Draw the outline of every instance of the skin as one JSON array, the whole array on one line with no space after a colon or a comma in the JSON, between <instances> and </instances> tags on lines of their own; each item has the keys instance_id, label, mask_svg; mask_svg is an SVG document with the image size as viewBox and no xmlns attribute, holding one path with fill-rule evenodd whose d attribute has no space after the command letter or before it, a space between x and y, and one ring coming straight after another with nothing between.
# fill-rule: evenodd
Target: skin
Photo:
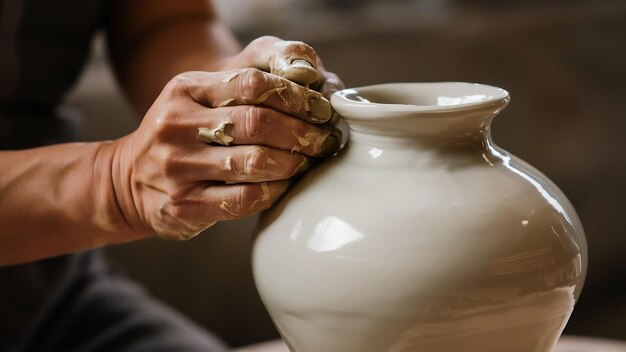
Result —
<instances>
[{"instance_id":1,"label":"skin","mask_svg":"<svg viewBox=\"0 0 626 352\"><path fill-rule=\"evenodd\" d=\"M326 72L312 47L300 42L288 42L272 37L259 38L240 51L237 42L216 17L211 2L154 0L118 1L113 3L109 37L112 59L119 81L142 121L137 130L119 140L91 143L70 143L27 150L0 151L0 265L16 264L99 246L128 242L156 235L167 239L188 239L219 221L241 218L266 209L275 203L288 186L290 178L306 169L309 157L329 156L339 148L340 134L328 121L333 113L326 97L342 86L336 75ZM228 137L229 143L210 143L199 131L220 130Z\"/></svg>"}]
</instances>

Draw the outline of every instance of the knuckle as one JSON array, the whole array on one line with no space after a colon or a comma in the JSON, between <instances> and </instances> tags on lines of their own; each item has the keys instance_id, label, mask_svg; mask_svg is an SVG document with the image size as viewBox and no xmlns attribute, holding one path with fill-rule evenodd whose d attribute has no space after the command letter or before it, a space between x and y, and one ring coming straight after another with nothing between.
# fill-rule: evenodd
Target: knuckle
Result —
<instances>
[{"instance_id":1,"label":"knuckle","mask_svg":"<svg viewBox=\"0 0 626 352\"><path fill-rule=\"evenodd\" d=\"M183 187L175 187L168 193L170 208L171 215L176 219L180 219L184 220L188 215L188 209L190 205L189 196L189 191Z\"/></svg>"},{"instance_id":2,"label":"knuckle","mask_svg":"<svg viewBox=\"0 0 626 352\"><path fill-rule=\"evenodd\" d=\"M294 46L303 51L314 52L314 50L311 46L306 43L302 41L293 41L289 43Z\"/></svg>"},{"instance_id":3,"label":"knuckle","mask_svg":"<svg viewBox=\"0 0 626 352\"><path fill-rule=\"evenodd\" d=\"M254 44L263 44L267 43L271 44L279 42L282 42L283 40L275 36L267 35L263 35L265 36L262 36L253 41Z\"/></svg>"},{"instance_id":4,"label":"knuckle","mask_svg":"<svg viewBox=\"0 0 626 352\"><path fill-rule=\"evenodd\" d=\"M165 106L164 111L156 117L155 126L155 137L159 140L165 139L173 133L175 129L179 124L182 118L182 113L177 109Z\"/></svg>"},{"instance_id":5,"label":"knuckle","mask_svg":"<svg viewBox=\"0 0 626 352\"><path fill-rule=\"evenodd\" d=\"M264 170L267 159L267 154L264 150L259 147L255 147L245 152L243 170L246 175L258 175Z\"/></svg>"},{"instance_id":6,"label":"knuckle","mask_svg":"<svg viewBox=\"0 0 626 352\"><path fill-rule=\"evenodd\" d=\"M180 157L177 152L173 151L168 149L161 153L161 171L164 176L170 178L178 174L177 172L180 168Z\"/></svg>"},{"instance_id":7,"label":"knuckle","mask_svg":"<svg viewBox=\"0 0 626 352\"><path fill-rule=\"evenodd\" d=\"M254 140L264 137L268 134L269 130L269 118L265 109L252 106L246 108L244 120L245 120L245 132L247 137Z\"/></svg>"},{"instance_id":8,"label":"knuckle","mask_svg":"<svg viewBox=\"0 0 626 352\"><path fill-rule=\"evenodd\" d=\"M171 213L172 217L179 220L184 219L185 213L186 215L185 206L181 200L176 200L172 199L171 202Z\"/></svg>"},{"instance_id":9,"label":"knuckle","mask_svg":"<svg viewBox=\"0 0 626 352\"><path fill-rule=\"evenodd\" d=\"M260 96L266 92L268 86L269 80L265 73L257 69L253 68L249 68L244 71L243 79L239 80L241 85L240 89L245 99L254 99Z\"/></svg>"},{"instance_id":10,"label":"knuckle","mask_svg":"<svg viewBox=\"0 0 626 352\"><path fill-rule=\"evenodd\" d=\"M284 50L295 54L305 56L302 58L312 61L311 64L316 64L317 54L313 47L304 42L300 41L291 41L286 43Z\"/></svg>"},{"instance_id":11,"label":"knuckle","mask_svg":"<svg viewBox=\"0 0 626 352\"><path fill-rule=\"evenodd\" d=\"M184 72L176 75L167 83L164 89L164 93L170 96L178 96L182 95L186 91L189 86L189 84L192 79L188 72Z\"/></svg>"},{"instance_id":12,"label":"knuckle","mask_svg":"<svg viewBox=\"0 0 626 352\"><path fill-rule=\"evenodd\" d=\"M255 207L260 201L262 197L262 193L257 185L253 184L243 184L239 186L239 191L237 194L237 199L236 201L243 213L244 212L249 213L253 212Z\"/></svg>"}]
</instances>

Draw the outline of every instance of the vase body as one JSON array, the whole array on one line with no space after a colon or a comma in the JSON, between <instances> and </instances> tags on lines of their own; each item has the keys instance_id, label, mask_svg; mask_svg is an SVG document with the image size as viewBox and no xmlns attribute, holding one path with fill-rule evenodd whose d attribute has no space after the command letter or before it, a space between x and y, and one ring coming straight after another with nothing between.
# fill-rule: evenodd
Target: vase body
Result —
<instances>
[{"instance_id":1,"label":"vase body","mask_svg":"<svg viewBox=\"0 0 626 352\"><path fill-rule=\"evenodd\" d=\"M305 175L279 203L262 216L253 250L253 270L258 291L282 337L293 352L382 352L401 351L432 352L547 352L552 350L570 315L582 287L586 264L586 245L582 228L575 211L561 191L539 171L493 144L489 128L491 120L508 102L508 92L494 87L464 83L410 83L372 86L342 91L332 96L333 107L350 125L350 141L342 152Z\"/></svg>"}]
</instances>

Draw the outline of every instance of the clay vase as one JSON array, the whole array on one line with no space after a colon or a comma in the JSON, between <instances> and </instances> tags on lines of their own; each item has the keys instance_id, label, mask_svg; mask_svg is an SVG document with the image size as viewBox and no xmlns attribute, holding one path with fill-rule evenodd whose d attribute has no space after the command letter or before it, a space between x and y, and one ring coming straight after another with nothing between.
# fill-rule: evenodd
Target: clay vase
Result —
<instances>
[{"instance_id":1,"label":"clay vase","mask_svg":"<svg viewBox=\"0 0 626 352\"><path fill-rule=\"evenodd\" d=\"M332 96L332 107L349 123L350 140L343 152L307 174L277 205L262 217L253 251L253 270L259 293L279 331L292 352L383 352L387 351L446 352L548 352L553 348L569 317L583 285L586 265L586 244L582 226L572 206L557 186L532 166L494 145L490 131L491 120L509 103L509 93L496 87L467 83L410 83L377 85L341 91Z\"/></svg>"}]
</instances>

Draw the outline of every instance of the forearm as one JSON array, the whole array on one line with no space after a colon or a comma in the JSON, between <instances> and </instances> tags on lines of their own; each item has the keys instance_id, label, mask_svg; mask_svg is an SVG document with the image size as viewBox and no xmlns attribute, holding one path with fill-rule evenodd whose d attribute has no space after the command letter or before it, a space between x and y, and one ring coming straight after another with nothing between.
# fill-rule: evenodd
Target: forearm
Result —
<instances>
[{"instance_id":1,"label":"forearm","mask_svg":"<svg viewBox=\"0 0 626 352\"><path fill-rule=\"evenodd\" d=\"M103 245L125 242L142 237L140 230L130 228L120 210L112 182L113 143L72 143L19 151L0 151L0 265L15 264Z\"/></svg>"},{"instance_id":2,"label":"forearm","mask_svg":"<svg viewBox=\"0 0 626 352\"><path fill-rule=\"evenodd\" d=\"M218 20L210 1L184 0L173 2L166 0L159 1L151 0L138 0L130 2L121 0L117 2L113 10L116 17L110 26L109 37L109 45L118 78L136 112L142 117L163 87L171 78L180 73L193 70L213 71L222 60L237 53L240 49L239 44L226 26Z\"/></svg>"}]
</instances>

